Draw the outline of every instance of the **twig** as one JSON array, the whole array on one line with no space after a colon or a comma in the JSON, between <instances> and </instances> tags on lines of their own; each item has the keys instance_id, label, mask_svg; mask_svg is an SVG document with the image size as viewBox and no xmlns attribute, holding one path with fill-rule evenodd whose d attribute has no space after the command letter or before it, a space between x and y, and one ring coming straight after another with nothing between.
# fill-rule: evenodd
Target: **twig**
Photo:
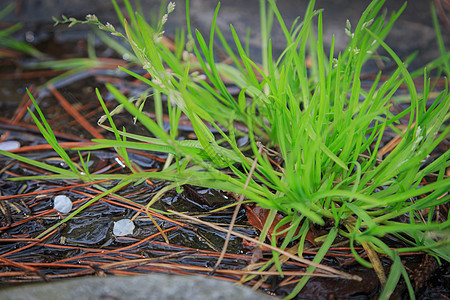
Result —
<instances>
[{"instance_id":1,"label":"twig","mask_svg":"<svg viewBox=\"0 0 450 300\"><path fill-rule=\"evenodd\" d=\"M233 215L228 229L227 234L222 251L211 273L212 274L214 274L224 257L227 249L233 228L235 222L239 211L243 200L244 198L244 194L241 194L238 200L238 202L233 213ZM250 182L252 175L256 167L258 157L255 157L243 189L246 190ZM261 143L259 143L258 146L258 153L261 154L263 147Z\"/></svg>"}]
</instances>

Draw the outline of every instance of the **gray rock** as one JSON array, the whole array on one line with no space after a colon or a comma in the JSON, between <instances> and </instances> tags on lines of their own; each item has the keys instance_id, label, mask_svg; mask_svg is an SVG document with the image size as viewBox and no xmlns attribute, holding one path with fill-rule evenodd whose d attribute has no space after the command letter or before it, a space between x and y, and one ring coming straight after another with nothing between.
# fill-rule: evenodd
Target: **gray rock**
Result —
<instances>
[{"instance_id":1,"label":"gray rock","mask_svg":"<svg viewBox=\"0 0 450 300\"><path fill-rule=\"evenodd\" d=\"M7 300L41 300L53 299L64 300L83 299L87 300L108 299L120 300L136 299L134 300L144 299L148 300L155 299L190 299L188 300L203 299L215 300L224 299L243 299L256 300L273 299L275 298L254 291L247 287L236 285L230 282L197 276L168 275L164 274L152 274L150 275L123 277L87 277L48 283L33 284L14 287L0 290L0 299Z\"/></svg>"}]
</instances>

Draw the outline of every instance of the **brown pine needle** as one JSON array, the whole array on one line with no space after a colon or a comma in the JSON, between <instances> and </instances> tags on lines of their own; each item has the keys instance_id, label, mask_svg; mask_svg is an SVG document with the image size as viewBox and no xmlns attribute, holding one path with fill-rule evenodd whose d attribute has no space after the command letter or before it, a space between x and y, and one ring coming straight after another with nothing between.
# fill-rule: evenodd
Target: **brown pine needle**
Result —
<instances>
[{"instance_id":1,"label":"brown pine needle","mask_svg":"<svg viewBox=\"0 0 450 300\"><path fill-rule=\"evenodd\" d=\"M104 139L103 135L99 133L97 129L92 126L67 100L51 85L48 85L48 88L55 97L61 104L68 113L77 120L80 125L85 129L93 136L98 139Z\"/></svg>"},{"instance_id":2,"label":"brown pine needle","mask_svg":"<svg viewBox=\"0 0 450 300\"><path fill-rule=\"evenodd\" d=\"M388 153L393 151L395 148L400 142L403 137L404 136L398 135L395 137L384 146L383 148L379 149L377 155L378 159L382 159L383 156ZM402 134L405 134L407 132L408 128L405 128L402 132ZM415 122L413 122L411 126L412 129L415 125Z\"/></svg>"},{"instance_id":3,"label":"brown pine needle","mask_svg":"<svg viewBox=\"0 0 450 300\"><path fill-rule=\"evenodd\" d=\"M238 232L232 231L230 232L235 236L268 248L269 249L277 252L290 258L291 259L305 264L314 266L324 272L324 275L330 275L330 277L336 277L336 275L343 279L362 281L362 278L359 276L346 273L321 264L316 263L311 261L292 254L288 252L268 244L262 242L256 239L247 236ZM203 225L208 226L216 230L223 232L229 232L229 230L216 225L179 212L171 210L167 211L178 216Z\"/></svg>"}]
</instances>

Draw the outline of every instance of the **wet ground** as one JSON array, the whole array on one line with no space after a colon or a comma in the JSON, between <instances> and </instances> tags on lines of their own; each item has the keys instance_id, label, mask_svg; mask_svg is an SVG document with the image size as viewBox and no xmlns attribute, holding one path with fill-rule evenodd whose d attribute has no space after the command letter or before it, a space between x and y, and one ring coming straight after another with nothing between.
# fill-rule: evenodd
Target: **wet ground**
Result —
<instances>
[{"instance_id":1,"label":"wet ground","mask_svg":"<svg viewBox=\"0 0 450 300\"><path fill-rule=\"evenodd\" d=\"M165 182L143 182L136 186L129 186L94 203L71 221L38 240L33 238L64 217L52 209L54 196L61 194L70 196L76 209L102 192L100 187L112 187L117 181L84 184L74 180L12 182L3 180L8 177L45 174L41 170L0 156L1 181L0 258L0 282L2 286L20 283L46 281L83 276L132 275L154 273L198 274L208 276L219 255L225 236L223 232L175 217L152 212L150 218L145 211L145 206L155 194L165 186ZM115 105L103 86L109 81L130 94L144 91L143 85L114 71L119 60L109 61L110 67L54 84L58 92L37 88L59 73L47 69L31 70L25 67L33 59L18 55L1 59L0 133L20 142L22 147L19 154L61 167L66 167L54 152L42 146L45 142L25 109L28 99L24 98L25 88L34 84L36 96L59 140L64 143L86 143L95 136L112 137L109 133L96 126L94 130L80 124L75 111L94 127L102 113L93 90L98 87L112 109ZM88 13L94 12L101 18L113 20L111 4L103 2L94 8L82 1L73 1L70 7L56 7L52 1L27 2L17 1L23 5L9 20L23 20L26 28L22 33L39 49L54 58L86 57L86 29L78 28L67 31L63 25L53 29L45 15L64 15L82 18ZM297 299L372 299L381 289L374 271L361 267L351 256L348 244L334 246L327 255L324 263L346 272L359 275L365 279L361 284L341 279L313 278ZM427 2L412 2L387 41L403 58L418 49L421 53L417 68L437 56L434 34ZM236 200L231 195L215 190L184 186L182 193L170 190L152 207L159 210L189 211L192 215L226 228L231 219L232 208L214 213L210 212ZM439 267L434 260L420 253L410 253L402 256L416 286L418 296L422 299L440 299L449 294L450 276L447 263ZM350 6L348 1L319 1L317 7L324 7L325 33L334 32L344 46L343 30L347 17L354 23L365 6L363 2ZM217 272L211 277L238 282L244 276L238 272L255 260L254 246L234 237L220 269L236 272ZM236 5L240 1L223 1L220 27L232 23L244 33L247 27L257 28L258 19L248 17L258 15L258 2L251 0L245 9ZM249 286L259 285L261 290L271 295L286 296L300 277L294 273L305 269L303 264L289 261L284 266L284 271L295 272L287 277L272 276L264 284L255 279L248 281ZM113 150L92 151L90 158L90 173L128 173ZM216 2L194 1L190 3L195 25L206 31ZM162 168L165 158L156 153L134 151L129 155L139 167L148 171ZM256 211L251 206L240 210L236 227L237 231L252 237L259 235L258 227L249 219L249 211ZM136 228L131 236L117 237L111 232L114 222L124 217L134 219ZM292 1L278 1L280 9L289 21L303 14L304 6L294 5ZM184 24L183 3L177 3L177 12L171 16L171 26ZM140 127L134 126L126 114L117 117L117 127L127 123L127 130L143 133ZM108 59L121 59L99 45L98 52ZM317 250L312 243L305 253L305 258L312 259ZM313 237L320 236L328 227L310 229ZM405 288L402 284L394 295L400 298L405 297ZM255 29L251 41L256 53L258 36ZM387 272L390 268L391 260L381 257ZM184 127L186 137L193 132L187 121ZM257 262L266 262L270 255L268 251ZM79 163L78 153L71 152L71 157ZM155 5L147 1L142 1L146 9ZM399 241L391 240L392 247L398 246ZM281 38L278 42L280 49L283 42ZM155 223L164 231L165 238ZM356 248L363 255L364 249ZM368 68L367 75L373 74Z\"/></svg>"}]
</instances>

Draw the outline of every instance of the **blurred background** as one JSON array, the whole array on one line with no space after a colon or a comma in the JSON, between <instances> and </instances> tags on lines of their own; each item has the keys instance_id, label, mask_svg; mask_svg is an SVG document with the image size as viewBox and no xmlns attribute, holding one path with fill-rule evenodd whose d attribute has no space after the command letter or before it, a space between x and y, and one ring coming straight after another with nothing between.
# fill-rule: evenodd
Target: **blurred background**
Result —
<instances>
[{"instance_id":1,"label":"blurred background","mask_svg":"<svg viewBox=\"0 0 450 300\"><path fill-rule=\"evenodd\" d=\"M25 39L36 45L50 39L58 43L85 39L88 27L80 25L69 28L65 25L53 26L52 16L59 18L63 15L80 19L84 19L87 14L96 14L103 23L109 22L117 26L119 24L112 3L107 0L102 1L82 0L2 0L0 4L0 9L13 2L16 4L15 10L0 21L2 28L10 23L20 22L24 25L23 30L18 33L18 38ZM419 51L419 55L409 68L415 69L421 67L427 62L439 56L434 30L431 18L431 1L436 4L442 32L447 48L450 44L450 0L414 0L409 1L405 10L396 23L386 40L387 44L392 47L402 59L415 51ZM232 40L228 25L233 24L243 41L249 29L250 49L254 59L258 60L260 40L259 17L259 0L253 0L243 1L239 0L222 0L217 23L228 39ZM317 0L315 9L323 9L325 47L328 48L333 34L336 38L336 50L344 49L349 40L344 31L347 18L355 27L360 16L370 2L366 0L359 1L345 0ZM219 1L215 0L190 0L190 11L193 27L197 28L203 33L209 33L209 29L215 9ZM278 0L277 5L289 27L296 18L304 15L308 1L288 0ZM170 16L165 30L169 36L174 33L174 27L186 27L185 6L185 1L175 1L176 9ZM166 6L168 2L157 0L141 0L140 3L147 18L158 11L161 5ZM275 51L279 53L284 46L285 41L279 25L275 21L272 33L272 40ZM404 1L389 1L385 2L385 11L388 16L393 12L400 9ZM118 0L119 5L123 7L123 1Z\"/></svg>"}]
</instances>

